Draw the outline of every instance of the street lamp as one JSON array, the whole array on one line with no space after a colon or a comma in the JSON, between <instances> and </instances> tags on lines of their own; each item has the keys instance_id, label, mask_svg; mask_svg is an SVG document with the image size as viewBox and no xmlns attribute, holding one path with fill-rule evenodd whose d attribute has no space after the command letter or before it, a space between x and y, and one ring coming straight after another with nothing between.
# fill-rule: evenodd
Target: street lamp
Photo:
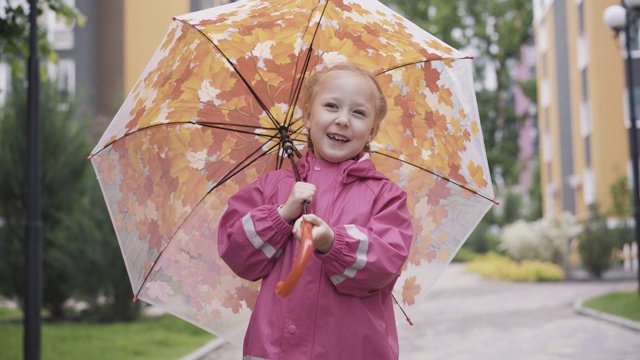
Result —
<instances>
[{"instance_id":1,"label":"street lamp","mask_svg":"<svg viewBox=\"0 0 640 360\"><path fill-rule=\"evenodd\" d=\"M625 37L625 56L626 78L629 112L629 143L632 166L633 207L635 227L635 238L639 249L640 247L640 188L639 167L638 140L634 91L633 60L631 52L631 47L632 37L636 42L638 39L638 34L633 34L631 25L638 20L638 15L640 15L640 0L627 0L621 2L621 6L615 5L607 7L603 14L604 22L617 33L624 31ZM640 293L640 267L638 267L638 279L639 285L638 290Z\"/></svg>"}]
</instances>

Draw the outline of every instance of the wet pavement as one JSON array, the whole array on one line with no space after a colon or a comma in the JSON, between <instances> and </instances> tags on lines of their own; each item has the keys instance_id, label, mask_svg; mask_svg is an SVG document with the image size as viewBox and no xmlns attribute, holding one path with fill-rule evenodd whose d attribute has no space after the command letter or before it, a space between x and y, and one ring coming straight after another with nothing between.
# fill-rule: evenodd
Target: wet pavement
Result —
<instances>
[{"instance_id":1,"label":"wet pavement","mask_svg":"<svg viewBox=\"0 0 640 360\"><path fill-rule=\"evenodd\" d=\"M461 264L452 264L444 272L423 303L411 309L410 316L415 325L411 327L403 319L399 319L400 360L453 359L600 359L613 360L640 359L640 332L614 323L589 316L580 315L573 309L576 301L616 290L630 291L638 289L637 281L632 277L620 280L592 281L587 280L546 283L522 283L486 280L475 274L466 272ZM203 360L238 360L242 358L241 349L229 344L225 344L199 358Z\"/></svg>"}]
</instances>

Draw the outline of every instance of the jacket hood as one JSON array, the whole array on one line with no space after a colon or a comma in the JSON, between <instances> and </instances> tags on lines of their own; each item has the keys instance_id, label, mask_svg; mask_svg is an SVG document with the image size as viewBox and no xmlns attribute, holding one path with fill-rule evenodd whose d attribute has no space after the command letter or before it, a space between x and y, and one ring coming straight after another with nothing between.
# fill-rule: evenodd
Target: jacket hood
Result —
<instances>
[{"instance_id":1,"label":"jacket hood","mask_svg":"<svg viewBox=\"0 0 640 360\"><path fill-rule=\"evenodd\" d=\"M385 175L376 170L369 153L361 152L356 158L344 161L338 165L340 168L340 172L342 175L342 182L346 184L362 179L388 179ZM296 165L302 179L303 180L307 180L310 169L318 162L325 162L322 160L318 159L312 151L308 151L301 159L297 161Z\"/></svg>"}]
</instances>

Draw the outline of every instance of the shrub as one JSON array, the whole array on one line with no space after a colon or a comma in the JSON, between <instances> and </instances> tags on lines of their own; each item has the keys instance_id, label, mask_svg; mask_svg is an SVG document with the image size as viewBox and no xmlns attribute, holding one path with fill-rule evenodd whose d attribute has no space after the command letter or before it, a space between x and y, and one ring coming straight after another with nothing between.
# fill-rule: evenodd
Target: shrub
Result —
<instances>
[{"instance_id":1,"label":"shrub","mask_svg":"<svg viewBox=\"0 0 640 360\"><path fill-rule=\"evenodd\" d=\"M598 210L597 207L592 207L592 217L585 222L583 231L579 238L578 250L581 257L583 266L589 273L597 278L601 278L602 274L612 266L612 253L615 246L615 241L611 235L611 233L607 226L606 219Z\"/></svg>"},{"instance_id":2,"label":"shrub","mask_svg":"<svg viewBox=\"0 0 640 360\"><path fill-rule=\"evenodd\" d=\"M511 258L516 261L529 260L538 260L544 262L550 262L562 266L566 264L569 254L569 246L570 240L576 236L581 230L574 216L566 212L554 219L541 219L534 222L526 222L522 220L518 220L512 224L505 226L500 237L500 244L498 248L503 251Z\"/></svg>"},{"instance_id":3,"label":"shrub","mask_svg":"<svg viewBox=\"0 0 640 360\"><path fill-rule=\"evenodd\" d=\"M496 250L499 240L496 234L492 231L491 220L491 211L477 226L466 241L463 248L467 248L471 250L475 253L486 253L490 251Z\"/></svg>"},{"instance_id":4,"label":"shrub","mask_svg":"<svg viewBox=\"0 0 640 360\"><path fill-rule=\"evenodd\" d=\"M476 254L471 248L467 247L462 247L455 255L453 259L451 260L454 262L467 262L473 259L476 255Z\"/></svg>"},{"instance_id":5,"label":"shrub","mask_svg":"<svg viewBox=\"0 0 640 360\"><path fill-rule=\"evenodd\" d=\"M523 220L519 220L504 227L501 234L498 249L502 251L512 259L518 261L526 259L540 259L542 256L539 244L540 240L533 223L530 223Z\"/></svg>"},{"instance_id":6,"label":"shrub","mask_svg":"<svg viewBox=\"0 0 640 360\"><path fill-rule=\"evenodd\" d=\"M487 254L478 256L466 264L465 269L468 271L475 272L486 278L502 280L521 281L559 281L565 278L562 268L549 262L544 262L532 260L524 260L520 262L516 262L505 256L499 255L495 253L489 253Z\"/></svg>"}]
</instances>

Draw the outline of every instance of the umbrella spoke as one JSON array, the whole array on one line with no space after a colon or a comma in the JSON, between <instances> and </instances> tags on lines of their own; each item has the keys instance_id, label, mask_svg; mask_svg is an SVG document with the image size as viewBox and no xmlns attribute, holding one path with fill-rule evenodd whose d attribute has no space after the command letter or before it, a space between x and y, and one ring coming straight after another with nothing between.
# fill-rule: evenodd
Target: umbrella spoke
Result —
<instances>
[{"instance_id":1,"label":"umbrella spoke","mask_svg":"<svg viewBox=\"0 0 640 360\"><path fill-rule=\"evenodd\" d=\"M199 33L209 41L212 45L224 58L227 62L234 70L240 79L245 85L247 89L266 114L276 128L280 126L279 122L275 118L271 113L266 105L256 92L251 85L238 69L233 62L211 39L198 28L192 24L184 20L176 18L176 19Z\"/></svg>"},{"instance_id":2,"label":"umbrella spoke","mask_svg":"<svg viewBox=\"0 0 640 360\"><path fill-rule=\"evenodd\" d=\"M270 147L270 148L265 151L261 145L248 155L245 157L244 161L242 161L237 164L226 173L207 193L207 195L230 179L264 157L272 154L274 149L278 148L281 146L279 142Z\"/></svg>"},{"instance_id":3,"label":"umbrella spoke","mask_svg":"<svg viewBox=\"0 0 640 360\"><path fill-rule=\"evenodd\" d=\"M272 140L280 137L280 133L277 133L277 129L271 128L259 127L248 125L239 124L217 123L190 121L184 122L174 122L155 124L139 128L129 132L105 144L103 148L93 153L89 158L90 159L97 155L114 143L142 131L150 130L157 127L183 125L188 124L199 125L203 127L211 128L221 130L225 130L230 132L246 134L269 140ZM255 130L259 130L272 131L272 134L255 132Z\"/></svg>"},{"instance_id":4,"label":"umbrella spoke","mask_svg":"<svg viewBox=\"0 0 640 360\"><path fill-rule=\"evenodd\" d=\"M373 153L387 157L411 166L421 170L432 174L447 181L464 189L470 192L494 203L494 204L498 204L497 200L480 192L466 185L452 179L442 174L430 169L420 166L408 161L401 159L398 157L381 152L377 151L373 151Z\"/></svg>"},{"instance_id":5,"label":"umbrella spoke","mask_svg":"<svg viewBox=\"0 0 640 360\"><path fill-rule=\"evenodd\" d=\"M271 140L279 137L279 133L276 133L277 129L271 128L258 127L254 126L238 124L217 123L205 122L197 122L196 124L206 127L216 129L245 134L253 135L257 137L265 138ZM262 130L273 131L273 134L263 133L258 133L254 130Z\"/></svg>"},{"instance_id":6,"label":"umbrella spoke","mask_svg":"<svg viewBox=\"0 0 640 360\"><path fill-rule=\"evenodd\" d=\"M200 206L204 201L204 199L218 187L223 184L248 167L265 156L272 154L274 149L280 147L280 143L276 143L275 145L271 146L268 150L264 151L261 146L256 149L244 159L246 160L236 165L215 184L200 200L195 206L196 207ZM171 241L173 240L182 227L195 212L191 212L181 221L169 238L168 242L162 248L150 267L152 270L158 262ZM150 269L143 280L142 286L137 291L134 298L136 300L152 272ZM257 157L253 158L256 154L260 154Z\"/></svg>"},{"instance_id":7,"label":"umbrella spoke","mask_svg":"<svg viewBox=\"0 0 640 360\"><path fill-rule=\"evenodd\" d=\"M291 106L288 108L284 123L286 127L287 126L291 125L293 118L293 107L297 104L302 88L305 78L310 62L311 56L313 52L313 44L315 40L317 34L323 17L329 2L326 2L324 6L321 14L316 26L306 54L302 69L300 73L300 77L298 78L294 87L292 90L292 98L293 98L290 102Z\"/></svg>"},{"instance_id":8,"label":"umbrella spoke","mask_svg":"<svg viewBox=\"0 0 640 360\"><path fill-rule=\"evenodd\" d=\"M471 60L475 57L471 56L462 56L458 57L453 57L444 59L442 58L438 58L428 59L412 62L402 64L392 67L383 70L376 74L376 76L377 76L391 72L401 68L430 62L448 60L462 60L467 59Z\"/></svg>"}]
</instances>

